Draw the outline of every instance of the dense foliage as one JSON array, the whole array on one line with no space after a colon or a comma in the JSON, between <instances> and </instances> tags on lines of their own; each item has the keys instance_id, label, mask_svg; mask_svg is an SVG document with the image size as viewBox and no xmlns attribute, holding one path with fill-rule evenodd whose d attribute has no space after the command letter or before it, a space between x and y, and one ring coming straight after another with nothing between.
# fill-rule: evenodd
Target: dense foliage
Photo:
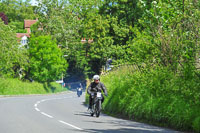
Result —
<instances>
[{"instance_id":1,"label":"dense foliage","mask_svg":"<svg viewBox=\"0 0 200 133\"><path fill-rule=\"evenodd\" d=\"M36 19L37 15L34 11L35 11L35 6L32 6L30 2L32 0L24 0L26 1L22 0L0 0L0 12L4 13L8 18L8 23L11 22L23 22L25 18L26 19Z\"/></svg>"},{"instance_id":2,"label":"dense foliage","mask_svg":"<svg viewBox=\"0 0 200 133\"><path fill-rule=\"evenodd\" d=\"M8 25L6 25L0 20L0 57L0 76L6 75L10 77L18 77L21 70L27 66L27 60L28 58L26 49L20 47L20 45L17 40L16 35Z\"/></svg>"},{"instance_id":3,"label":"dense foliage","mask_svg":"<svg viewBox=\"0 0 200 133\"><path fill-rule=\"evenodd\" d=\"M112 58L115 64L130 63L145 63L146 65L157 64L161 64L165 66L170 66L173 71L176 72L187 67L191 67L190 63L193 62L192 67L199 57L198 49L199 12L198 1L173 1L169 0L157 1L134 0L136 1L126 0L121 0L115 1L109 0L103 1L99 0L95 1L89 0L81 0L77 1L65 0L52 0L38 1L38 6L31 6L30 1L1 1L0 7L0 11L7 15L10 25L15 26L15 32L23 32L22 27L24 19L32 19L39 18L38 28L44 29L35 36L46 35L51 35L53 39L57 39L57 43L61 48L67 62L69 62L69 72L78 73L82 73L86 77L95 73L100 73L102 66L106 64L107 59ZM83 38L87 39L81 42Z\"/></svg>"},{"instance_id":4,"label":"dense foliage","mask_svg":"<svg viewBox=\"0 0 200 133\"><path fill-rule=\"evenodd\" d=\"M32 36L30 40L29 47L28 52L29 50L29 54L30 60L29 59L30 67L29 69L30 73L30 77L34 80L41 82L51 82L62 77L62 73L65 72L66 68L68 65L66 61L64 59L61 51L58 47L56 43L56 41L51 39L51 36L42 36L36 37Z\"/></svg>"},{"instance_id":5,"label":"dense foliage","mask_svg":"<svg viewBox=\"0 0 200 133\"><path fill-rule=\"evenodd\" d=\"M22 29L24 29L24 21L25 19L29 19L32 20L37 18L38 16L35 11L36 6L31 5L31 0L0 0L0 13L1 13L5 14L6 20L6 24L9 24L15 32L20 33L26 33L26 31Z\"/></svg>"},{"instance_id":6,"label":"dense foliage","mask_svg":"<svg viewBox=\"0 0 200 133\"><path fill-rule=\"evenodd\" d=\"M168 0L158 1L143 1L136 1L135 8L129 10L135 10L140 13L132 23L126 15L129 9L127 5L125 9L123 9L124 3L128 3L130 1L105 1L104 5L100 13L107 14L115 21L111 21L109 34L113 37L113 45L120 46L122 55L120 56L111 56L112 58L117 60L118 63L125 63L136 64L137 69L130 70L136 72L131 72L127 70L116 71L103 78L103 82L105 82L109 89L110 94L104 105L105 109L108 113L116 114L129 117L130 119L143 120L152 123L164 123L168 126L181 130L189 130L198 132L200 131L199 126L200 125L198 109L200 108L199 99L200 90L199 85L200 81L199 62L200 54L199 33L200 29L199 20L200 14L198 1L172 1ZM127 27L127 32L122 31L126 31L123 27ZM120 25L118 29L114 29L119 25ZM115 55L120 55L118 51ZM127 34L129 38L125 38ZM119 12L121 8L123 11Z\"/></svg>"}]
</instances>

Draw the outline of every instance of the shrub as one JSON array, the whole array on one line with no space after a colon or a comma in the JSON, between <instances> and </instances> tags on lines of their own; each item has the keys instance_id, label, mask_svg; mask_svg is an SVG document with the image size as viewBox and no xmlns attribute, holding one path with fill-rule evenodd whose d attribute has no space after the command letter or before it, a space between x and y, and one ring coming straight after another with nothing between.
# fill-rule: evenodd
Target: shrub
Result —
<instances>
[{"instance_id":1,"label":"shrub","mask_svg":"<svg viewBox=\"0 0 200 133\"><path fill-rule=\"evenodd\" d=\"M194 131L199 132L200 115L197 110L200 110L199 97L200 90L199 89L199 79L193 75L192 79L185 78L175 74L167 68L160 67L156 67L147 69L145 68L142 72L136 69L130 70L125 67L121 67L120 69L110 72L107 76L102 76L102 80L105 84L108 89L108 96L105 100L103 107L106 112L120 116L127 117L135 120L144 121L158 125L170 127L186 131Z\"/></svg>"}]
</instances>

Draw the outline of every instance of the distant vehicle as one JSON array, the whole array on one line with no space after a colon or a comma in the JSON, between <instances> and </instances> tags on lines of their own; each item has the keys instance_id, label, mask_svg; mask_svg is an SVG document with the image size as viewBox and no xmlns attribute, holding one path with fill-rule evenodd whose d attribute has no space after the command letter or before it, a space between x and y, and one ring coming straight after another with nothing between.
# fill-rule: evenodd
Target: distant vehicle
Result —
<instances>
[{"instance_id":1,"label":"distant vehicle","mask_svg":"<svg viewBox=\"0 0 200 133\"><path fill-rule=\"evenodd\" d=\"M57 80L56 83L58 83L62 85L62 87L65 87L65 84L63 80Z\"/></svg>"},{"instance_id":2,"label":"distant vehicle","mask_svg":"<svg viewBox=\"0 0 200 133\"><path fill-rule=\"evenodd\" d=\"M62 84L63 82L63 80L57 80L56 83L58 83Z\"/></svg>"},{"instance_id":3,"label":"distant vehicle","mask_svg":"<svg viewBox=\"0 0 200 133\"><path fill-rule=\"evenodd\" d=\"M77 89L77 94L79 98L82 94L82 84L80 83L78 88Z\"/></svg>"},{"instance_id":4,"label":"distant vehicle","mask_svg":"<svg viewBox=\"0 0 200 133\"><path fill-rule=\"evenodd\" d=\"M113 65L111 65L112 61L112 59L108 59L106 62L105 69L106 71L110 71L112 69Z\"/></svg>"},{"instance_id":5,"label":"distant vehicle","mask_svg":"<svg viewBox=\"0 0 200 133\"><path fill-rule=\"evenodd\" d=\"M79 98L82 94L82 88L77 88L77 94Z\"/></svg>"}]
</instances>

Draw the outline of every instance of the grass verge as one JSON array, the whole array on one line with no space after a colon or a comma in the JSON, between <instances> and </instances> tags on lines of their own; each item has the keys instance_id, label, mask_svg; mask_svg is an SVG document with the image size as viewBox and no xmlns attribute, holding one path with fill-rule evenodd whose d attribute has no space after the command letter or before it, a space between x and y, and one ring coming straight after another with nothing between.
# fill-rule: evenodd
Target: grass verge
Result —
<instances>
[{"instance_id":1,"label":"grass verge","mask_svg":"<svg viewBox=\"0 0 200 133\"><path fill-rule=\"evenodd\" d=\"M9 78L0 78L0 95L18 95L35 94L40 94L55 93L65 91L68 89L63 87L59 84L54 82L48 83L50 84L45 83L43 84L36 82L31 82L25 81L27 82L22 82L21 80Z\"/></svg>"},{"instance_id":2,"label":"grass verge","mask_svg":"<svg viewBox=\"0 0 200 133\"><path fill-rule=\"evenodd\" d=\"M200 100L199 102L200 96L200 83L199 78L194 76L193 78L187 79L183 77L178 76L171 72L166 68L161 68L145 70L141 72L133 68L121 67L121 68L109 73L108 75L101 77L102 81L108 89L108 96L103 104L104 111L110 114L126 118L133 120L142 121L152 124L160 126L168 127L183 131L189 131L200 132Z\"/></svg>"}]
</instances>

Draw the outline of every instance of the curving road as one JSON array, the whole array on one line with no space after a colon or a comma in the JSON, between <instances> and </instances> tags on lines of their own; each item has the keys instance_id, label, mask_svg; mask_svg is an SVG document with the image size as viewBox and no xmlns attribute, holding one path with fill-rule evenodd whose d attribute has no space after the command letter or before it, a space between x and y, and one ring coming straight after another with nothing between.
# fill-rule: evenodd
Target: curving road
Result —
<instances>
[{"instance_id":1,"label":"curving road","mask_svg":"<svg viewBox=\"0 0 200 133\"><path fill-rule=\"evenodd\" d=\"M84 99L84 92L81 97L77 97L76 93L71 91L70 91L59 94L51 95L34 95L28 96L6 97L0 97L0 133L74 133L78 132L101 133L123 133L121 132L130 133L162 133L164 132L169 133L178 132L171 130L131 121L119 119L102 114L99 118L91 117L86 109L88 108L83 105Z\"/></svg>"}]
</instances>

